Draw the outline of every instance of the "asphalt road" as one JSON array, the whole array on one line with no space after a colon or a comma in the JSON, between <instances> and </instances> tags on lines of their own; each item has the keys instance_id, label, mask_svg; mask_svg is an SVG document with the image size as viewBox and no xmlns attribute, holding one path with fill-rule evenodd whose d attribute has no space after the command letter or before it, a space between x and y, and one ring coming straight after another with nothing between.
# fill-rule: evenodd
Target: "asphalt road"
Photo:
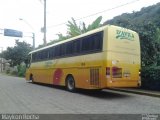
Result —
<instances>
[{"instance_id":1,"label":"asphalt road","mask_svg":"<svg viewBox=\"0 0 160 120\"><path fill-rule=\"evenodd\" d=\"M11 76L7 76L0 74L0 113L26 113L30 114L31 113L37 114L41 113L56 114L63 113L72 114L70 113L77 114L113 114L139 114L152 113L156 114L160 113L160 100L159 98L129 93L120 92L108 90L103 90L102 92L96 93L91 92L82 90L78 90L78 92L76 93L71 93L67 91L62 87L56 87L45 85L34 84L27 82L26 82L24 78L13 77Z\"/></svg>"}]
</instances>

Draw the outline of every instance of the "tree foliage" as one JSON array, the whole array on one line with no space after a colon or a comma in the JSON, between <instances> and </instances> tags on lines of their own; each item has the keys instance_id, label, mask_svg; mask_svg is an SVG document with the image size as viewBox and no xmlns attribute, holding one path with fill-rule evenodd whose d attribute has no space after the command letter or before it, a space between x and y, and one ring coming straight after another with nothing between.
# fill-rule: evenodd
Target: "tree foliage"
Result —
<instances>
[{"instance_id":1,"label":"tree foliage","mask_svg":"<svg viewBox=\"0 0 160 120\"><path fill-rule=\"evenodd\" d=\"M88 26L86 30L86 32L97 28L101 26L101 24L100 24L102 20L102 16L100 16L89 25Z\"/></svg>"},{"instance_id":2,"label":"tree foliage","mask_svg":"<svg viewBox=\"0 0 160 120\"><path fill-rule=\"evenodd\" d=\"M23 62L27 63L27 58L28 54L32 49L31 45L26 43L27 42L21 42L17 41L16 40L15 45L14 47L8 47L7 50L3 51L1 55L1 56L7 60L11 60L11 66L20 65L21 62Z\"/></svg>"},{"instance_id":3,"label":"tree foliage","mask_svg":"<svg viewBox=\"0 0 160 120\"><path fill-rule=\"evenodd\" d=\"M68 32L68 36L73 37L74 37L81 34L85 33L89 31L97 28L101 26L101 24L100 24L102 20L102 16L99 16L99 17L86 27L86 25L83 21L82 24L78 25L77 24L74 18L72 18L72 21L68 21L67 28L68 26L67 34Z\"/></svg>"},{"instance_id":4,"label":"tree foliage","mask_svg":"<svg viewBox=\"0 0 160 120\"><path fill-rule=\"evenodd\" d=\"M80 26L78 26L74 18L72 18L72 21L68 21L67 26L68 27L67 30L68 28L67 32L70 37L74 37L83 33Z\"/></svg>"}]
</instances>

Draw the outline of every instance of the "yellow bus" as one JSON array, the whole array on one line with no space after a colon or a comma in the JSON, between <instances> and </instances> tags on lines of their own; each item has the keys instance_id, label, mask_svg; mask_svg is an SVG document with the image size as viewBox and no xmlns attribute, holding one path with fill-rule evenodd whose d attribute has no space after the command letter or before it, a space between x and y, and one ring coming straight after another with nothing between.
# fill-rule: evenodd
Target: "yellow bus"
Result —
<instances>
[{"instance_id":1,"label":"yellow bus","mask_svg":"<svg viewBox=\"0 0 160 120\"><path fill-rule=\"evenodd\" d=\"M56 85L65 86L69 91L73 91L77 88L90 89L101 89L113 87L137 87L141 85L140 74L140 62L141 64L140 55L140 46L139 37L137 33L131 30L124 28L116 26L111 25L107 25L94 30L93 30L81 35L59 42L52 45L41 48L33 51L29 53L30 59L30 66L26 73L26 80L31 80L32 82L36 82Z\"/></svg>"}]
</instances>

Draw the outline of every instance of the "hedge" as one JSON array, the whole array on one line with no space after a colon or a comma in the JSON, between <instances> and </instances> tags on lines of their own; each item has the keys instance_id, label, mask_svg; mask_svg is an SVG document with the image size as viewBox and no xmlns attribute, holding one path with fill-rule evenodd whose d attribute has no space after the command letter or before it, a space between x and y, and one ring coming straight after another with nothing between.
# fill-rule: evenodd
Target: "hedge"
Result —
<instances>
[{"instance_id":1,"label":"hedge","mask_svg":"<svg viewBox=\"0 0 160 120\"><path fill-rule=\"evenodd\" d=\"M149 67L142 67L141 76L142 82L142 86L140 86L144 89L155 90L160 90L160 66L153 66Z\"/></svg>"}]
</instances>

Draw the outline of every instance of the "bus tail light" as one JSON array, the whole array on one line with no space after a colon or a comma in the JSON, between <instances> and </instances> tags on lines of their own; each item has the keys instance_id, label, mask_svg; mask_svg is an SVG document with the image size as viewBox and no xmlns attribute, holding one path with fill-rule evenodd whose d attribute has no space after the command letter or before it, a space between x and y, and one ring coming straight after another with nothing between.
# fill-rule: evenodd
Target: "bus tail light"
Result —
<instances>
[{"instance_id":1,"label":"bus tail light","mask_svg":"<svg viewBox=\"0 0 160 120\"><path fill-rule=\"evenodd\" d=\"M141 70L139 70L139 76L141 76Z\"/></svg>"}]
</instances>

